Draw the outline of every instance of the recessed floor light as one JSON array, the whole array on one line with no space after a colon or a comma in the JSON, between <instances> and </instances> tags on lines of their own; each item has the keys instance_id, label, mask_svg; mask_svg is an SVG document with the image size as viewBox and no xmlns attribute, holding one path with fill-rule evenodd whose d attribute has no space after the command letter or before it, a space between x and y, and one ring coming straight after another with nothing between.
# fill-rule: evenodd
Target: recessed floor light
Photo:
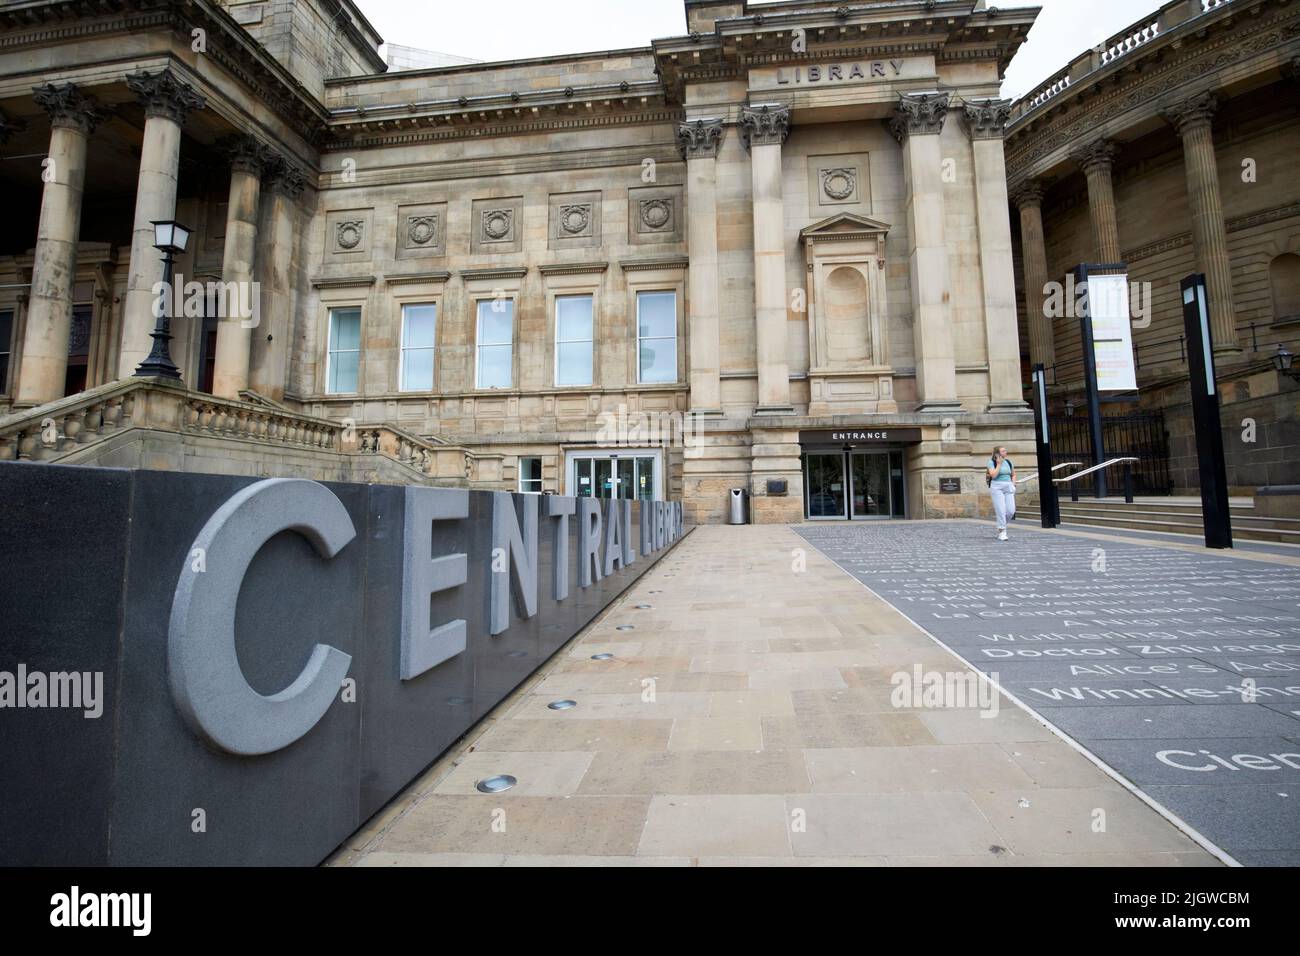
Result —
<instances>
[{"instance_id":1,"label":"recessed floor light","mask_svg":"<svg viewBox=\"0 0 1300 956\"><path fill-rule=\"evenodd\" d=\"M551 702L547 705L549 709L556 710L566 710L577 706L577 701L570 699L559 699Z\"/></svg>"},{"instance_id":2,"label":"recessed floor light","mask_svg":"<svg viewBox=\"0 0 1300 956\"><path fill-rule=\"evenodd\" d=\"M652 609L653 607L652 605L644 603L634 606L638 609Z\"/></svg>"},{"instance_id":3,"label":"recessed floor light","mask_svg":"<svg viewBox=\"0 0 1300 956\"><path fill-rule=\"evenodd\" d=\"M613 658L615 656L611 653L599 653L591 656L591 660L608 660Z\"/></svg>"},{"instance_id":4,"label":"recessed floor light","mask_svg":"<svg viewBox=\"0 0 1300 956\"><path fill-rule=\"evenodd\" d=\"M485 793L497 793L510 789L517 783L517 779L513 775L503 774L482 779L476 783L476 790Z\"/></svg>"},{"instance_id":5,"label":"recessed floor light","mask_svg":"<svg viewBox=\"0 0 1300 956\"><path fill-rule=\"evenodd\" d=\"M520 650L509 652L508 656L514 658L523 658L529 656L527 651Z\"/></svg>"},{"instance_id":6,"label":"recessed floor light","mask_svg":"<svg viewBox=\"0 0 1300 956\"><path fill-rule=\"evenodd\" d=\"M616 626L616 631L629 631L636 628L634 625L624 624Z\"/></svg>"}]
</instances>

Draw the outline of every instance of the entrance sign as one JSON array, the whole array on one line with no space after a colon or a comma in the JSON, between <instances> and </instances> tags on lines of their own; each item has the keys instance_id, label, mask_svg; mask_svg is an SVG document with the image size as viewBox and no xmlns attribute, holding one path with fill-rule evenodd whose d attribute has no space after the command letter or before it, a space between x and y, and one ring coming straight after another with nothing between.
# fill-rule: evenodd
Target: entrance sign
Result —
<instances>
[{"instance_id":1,"label":"entrance sign","mask_svg":"<svg viewBox=\"0 0 1300 956\"><path fill-rule=\"evenodd\" d=\"M899 428L891 427L881 427L875 428L865 427L856 429L841 429L801 430L799 434L800 444L806 445L821 444L861 444L916 443L921 441L922 433L921 429L916 427Z\"/></svg>"}]
</instances>

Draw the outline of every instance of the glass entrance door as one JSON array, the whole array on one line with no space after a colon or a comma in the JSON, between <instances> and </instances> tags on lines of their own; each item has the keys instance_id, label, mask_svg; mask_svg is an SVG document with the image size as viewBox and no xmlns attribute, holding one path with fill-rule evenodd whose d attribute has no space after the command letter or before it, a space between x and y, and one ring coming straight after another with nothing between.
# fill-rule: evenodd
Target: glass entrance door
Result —
<instances>
[{"instance_id":1,"label":"glass entrance door","mask_svg":"<svg viewBox=\"0 0 1300 956\"><path fill-rule=\"evenodd\" d=\"M847 497L844 467L844 453L835 453L809 453L806 457L806 475L807 513L809 518L847 518Z\"/></svg>"},{"instance_id":2,"label":"glass entrance door","mask_svg":"<svg viewBox=\"0 0 1300 956\"><path fill-rule=\"evenodd\" d=\"M868 453L854 452L849 455L850 466L852 518L887 517L892 516L889 453Z\"/></svg>"}]
</instances>

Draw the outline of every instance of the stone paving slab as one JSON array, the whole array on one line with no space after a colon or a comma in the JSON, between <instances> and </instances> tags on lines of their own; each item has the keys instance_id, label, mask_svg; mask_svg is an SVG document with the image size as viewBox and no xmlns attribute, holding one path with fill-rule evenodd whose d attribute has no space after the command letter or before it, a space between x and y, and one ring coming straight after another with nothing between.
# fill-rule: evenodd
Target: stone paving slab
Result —
<instances>
[{"instance_id":1,"label":"stone paving slab","mask_svg":"<svg viewBox=\"0 0 1300 956\"><path fill-rule=\"evenodd\" d=\"M1008 701L987 717L971 707L895 700L896 678L918 667L945 670L977 683L977 675L888 605L855 582L786 526L697 528L613 606L351 840L334 864L462 866L814 866L1219 865L1216 859L1098 767ZM502 772L518 777L515 788L498 794L478 793L475 782ZM1098 809L1113 822L1108 835L1090 828ZM546 705L561 697L576 701L576 708L554 711Z\"/></svg>"},{"instance_id":2,"label":"stone paving slab","mask_svg":"<svg viewBox=\"0 0 1300 956\"><path fill-rule=\"evenodd\" d=\"M923 521L799 526L798 533L861 582L1214 844L1242 862L1279 865L1300 851L1300 569L1292 560L1257 554L1246 557L1125 538L1074 535L1012 525L1010 542L998 542L988 522ZM958 712L934 712L921 715L939 740L961 740L938 727Z\"/></svg>"}]
</instances>

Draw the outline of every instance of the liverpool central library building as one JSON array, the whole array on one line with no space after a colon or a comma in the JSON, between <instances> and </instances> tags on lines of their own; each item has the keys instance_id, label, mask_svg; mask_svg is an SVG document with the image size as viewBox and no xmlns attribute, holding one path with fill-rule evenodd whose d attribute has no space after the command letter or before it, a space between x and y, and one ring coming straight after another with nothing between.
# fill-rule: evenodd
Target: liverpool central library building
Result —
<instances>
[{"instance_id":1,"label":"liverpool central library building","mask_svg":"<svg viewBox=\"0 0 1300 956\"><path fill-rule=\"evenodd\" d=\"M380 37L348 0L27 1L0 4L0 171L10 211L0 262L0 453L4 458L240 474L417 483L600 497L680 498L695 522L723 520L731 487L747 489L755 522L978 514L988 449L1003 443L1028 464L1034 441L1022 358L1003 138L1012 104L997 99L1001 77L1038 13L964 0L854 3L685 0L685 32L640 48L512 62L387 71ZM154 287L165 273L152 223L175 219L193 232L176 261L171 350L181 381L134 374L154 346Z\"/></svg>"}]
</instances>

